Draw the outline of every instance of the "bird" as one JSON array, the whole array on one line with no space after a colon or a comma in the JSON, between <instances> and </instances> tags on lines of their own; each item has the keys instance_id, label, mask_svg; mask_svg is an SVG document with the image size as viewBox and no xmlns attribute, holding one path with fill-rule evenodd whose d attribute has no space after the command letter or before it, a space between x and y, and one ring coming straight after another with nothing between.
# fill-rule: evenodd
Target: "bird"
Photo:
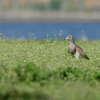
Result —
<instances>
[{"instance_id":1,"label":"bird","mask_svg":"<svg viewBox=\"0 0 100 100\"><path fill-rule=\"evenodd\" d=\"M75 44L74 39L75 38L71 35L69 35L63 40L69 40L70 42L68 50L68 54L69 53L75 57L77 59L81 58L79 57L85 58L89 60L90 59L85 53L82 48Z\"/></svg>"}]
</instances>

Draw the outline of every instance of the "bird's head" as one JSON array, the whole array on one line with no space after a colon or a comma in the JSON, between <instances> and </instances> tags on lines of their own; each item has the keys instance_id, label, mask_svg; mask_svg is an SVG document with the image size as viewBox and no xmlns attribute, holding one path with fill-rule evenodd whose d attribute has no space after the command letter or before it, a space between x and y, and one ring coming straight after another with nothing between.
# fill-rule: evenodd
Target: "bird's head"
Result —
<instances>
[{"instance_id":1,"label":"bird's head","mask_svg":"<svg viewBox=\"0 0 100 100\"><path fill-rule=\"evenodd\" d=\"M74 41L74 37L71 35L70 35L63 40L65 40Z\"/></svg>"}]
</instances>

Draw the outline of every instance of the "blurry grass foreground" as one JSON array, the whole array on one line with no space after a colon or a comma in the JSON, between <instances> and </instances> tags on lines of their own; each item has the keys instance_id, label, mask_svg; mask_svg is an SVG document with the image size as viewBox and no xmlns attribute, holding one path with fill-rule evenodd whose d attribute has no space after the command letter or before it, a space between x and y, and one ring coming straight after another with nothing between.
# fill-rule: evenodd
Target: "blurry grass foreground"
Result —
<instances>
[{"instance_id":1,"label":"blurry grass foreground","mask_svg":"<svg viewBox=\"0 0 100 100\"><path fill-rule=\"evenodd\" d=\"M0 38L0 100L34 100L65 100L67 99L72 100L99 100L100 98L100 46L100 41L98 40L88 41L76 40L77 45L81 46L86 53L87 53L91 60L87 60L82 58L78 59L78 60L73 57L67 52L69 44L69 41L65 41L61 39L63 37L59 36L59 38L54 40L47 38L43 40L38 40L29 38L28 40L14 39L4 39Z\"/></svg>"}]
</instances>

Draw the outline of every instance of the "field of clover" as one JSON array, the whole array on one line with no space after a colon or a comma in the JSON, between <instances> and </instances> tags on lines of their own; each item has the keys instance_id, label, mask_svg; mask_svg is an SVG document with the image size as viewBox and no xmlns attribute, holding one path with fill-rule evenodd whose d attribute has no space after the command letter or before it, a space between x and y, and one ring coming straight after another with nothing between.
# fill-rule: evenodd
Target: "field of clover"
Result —
<instances>
[{"instance_id":1,"label":"field of clover","mask_svg":"<svg viewBox=\"0 0 100 100\"><path fill-rule=\"evenodd\" d=\"M19 100L52 100L67 100L65 99L73 100L74 97L74 100L95 100L93 99L99 100L100 98L100 40L87 40L89 41L75 40L76 44L83 48L84 52L89 56L90 60L84 59L85 58L76 59L68 53L68 51L69 41L65 41L59 38L54 40L50 39L47 38L43 40L29 39L24 40L18 39L2 39L1 37L0 42L0 100L14 100L12 99Z\"/></svg>"}]
</instances>

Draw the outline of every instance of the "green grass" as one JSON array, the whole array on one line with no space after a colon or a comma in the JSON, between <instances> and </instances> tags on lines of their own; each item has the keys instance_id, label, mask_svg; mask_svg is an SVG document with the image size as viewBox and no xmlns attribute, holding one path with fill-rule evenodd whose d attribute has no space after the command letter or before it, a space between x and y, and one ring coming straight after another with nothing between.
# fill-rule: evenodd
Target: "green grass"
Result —
<instances>
[{"instance_id":1,"label":"green grass","mask_svg":"<svg viewBox=\"0 0 100 100\"><path fill-rule=\"evenodd\" d=\"M85 58L76 59L66 52L68 51L69 41L59 40L51 40L47 39L43 40L25 40L15 39L17 40L11 39L0 39L0 100L52 100L100 100L100 40L85 41L77 40L75 41L77 45L81 46L86 54L89 56L90 60L84 59Z\"/></svg>"}]
</instances>

